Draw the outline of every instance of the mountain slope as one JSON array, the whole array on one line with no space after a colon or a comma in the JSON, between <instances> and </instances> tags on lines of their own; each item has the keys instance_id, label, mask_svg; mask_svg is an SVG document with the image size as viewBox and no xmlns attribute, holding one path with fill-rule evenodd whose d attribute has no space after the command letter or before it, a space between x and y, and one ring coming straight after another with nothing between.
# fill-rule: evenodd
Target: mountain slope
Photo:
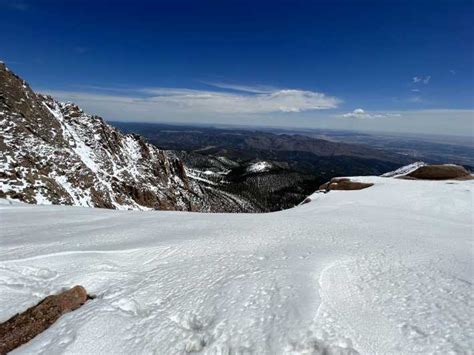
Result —
<instances>
[{"instance_id":1,"label":"mountain slope","mask_svg":"<svg viewBox=\"0 0 474 355\"><path fill-rule=\"evenodd\" d=\"M316 193L307 204L281 212L262 214L204 214L97 210L55 206L1 205L0 260L3 281L0 285L0 322L34 304L45 296L80 283L96 297L78 310L63 317L44 333L17 350L15 354L52 353L180 354L194 352L205 354L386 354L469 353L473 347L473 289L472 226L474 181L428 181L375 177L359 177L352 180L375 184L365 190Z\"/></svg>"},{"instance_id":2,"label":"mountain slope","mask_svg":"<svg viewBox=\"0 0 474 355\"><path fill-rule=\"evenodd\" d=\"M208 180L209 186L221 192L220 199L224 193L245 201L251 201L245 211L270 212L290 208L300 203L320 185L327 179L295 171L288 168L287 164L257 160L245 161L236 161L220 156L207 155L196 152L175 151L178 156L188 167L188 177L200 180L201 184Z\"/></svg>"},{"instance_id":3,"label":"mountain slope","mask_svg":"<svg viewBox=\"0 0 474 355\"><path fill-rule=\"evenodd\" d=\"M188 178L184 165L173 153L158 149L135 134L124 135L107 124L99 117L86 114L72 103L59 103L50 97L34 93L27 83L11 72L1 63L0 71L0 197L8 197L30 203L45 204L59 204L120 209L155 209L201 211L235 211L252 210L251 204Z\"/></svg>"}]
</instances>

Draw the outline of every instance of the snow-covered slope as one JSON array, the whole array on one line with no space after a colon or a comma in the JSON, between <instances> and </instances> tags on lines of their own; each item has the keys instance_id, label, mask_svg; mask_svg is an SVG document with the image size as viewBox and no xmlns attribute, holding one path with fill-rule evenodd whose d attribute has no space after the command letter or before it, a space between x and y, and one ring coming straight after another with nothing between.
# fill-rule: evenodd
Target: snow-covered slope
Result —
<instances>
[{"instance_id":1,"label":"snow-covered slope","mask_svg":"<svg viewBox=\"0 0 474 355\"><path fill-rule=\"evenodd\" d=\"M283 212L264 214L202 214L159 211L117 211L58 206L0 205L1 230L0 269L0 322L34 304L47 295L79 283L97 297L76 311L64 316L47 331L13 353L18 354L54 354L65 353L88 354L180 354L197 350L205 354L346 354L358 352L364 354L423 353L469 353L474 347L473 300L473 181L421 181L366 176L357 180L375 183L372 187L357 191L336 191L314 195L311 202Z\"/></svg>"},{"instance_id":2,"label":"snow-covered slope","mask_svg":"<svg viewBox=\"0 0 474 355\"><path fill-rule=\"evenodd\" d=\"M385 177L398 177L405 176L418 169L419 168L427 165L426 163L419 161L405 166L403 166L396 170L389 172L386 173L381 176Z\"/></svg>"}]
</instances>

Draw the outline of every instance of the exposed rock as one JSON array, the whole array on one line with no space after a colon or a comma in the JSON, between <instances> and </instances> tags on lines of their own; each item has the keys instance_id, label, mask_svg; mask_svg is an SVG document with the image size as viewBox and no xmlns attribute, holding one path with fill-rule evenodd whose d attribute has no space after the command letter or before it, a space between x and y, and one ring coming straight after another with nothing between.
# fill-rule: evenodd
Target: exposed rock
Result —
<instances>
[{"instance_id":1,"label":"exposed rock","mask_svg":"<svg viewBox=\"0 0 474 355\"><path fill-rule=\"evenodd\" d=\"M68 290L57 295L48 296L38 304L28 309L24 312L16 315L5 322L0 324L0 354L5 354L12 350L29 341L48 328L64 314L75 310L85 303L88 298L86 290L81 286L76 286Z\"/></svg>"},{"instance_id":2,"label":"exposed rock","mask_svg":"<svg viewBox=\"0 0 474 355\"><path fill-rule=\"evenodd\" d=\"M416 179L433 180L461 179L469 179L471 176L469 172L463 167L458 165L429 165L425 166L422 166L413 171L405 176Z\"/></svg>"},{"instance_id":3,"label":"exposed rock","mask_svg":"<svg viewBox=\"0 0 474 355\"><path fill-rule=\"evenodd\" d=\"M308 198L304 198L306 199L302 201L300 205L302 205L312 202L312 199L310 197L306 197Z\"/></svg>"},{"instance_id":4,"label":"exposed rock","mask_svg":"<svg viewBox=\"0 0 474 355\"><path fill-rule=\"evenodd\" d=\"M367 188L374 185L371 183L365 183L353 181L347 178L334 178L319 187L320 190L359 190Z\"/></svg>"},{"instance_id":5,"label":"exposed rock","mask_svg":"<svg viewBox=\"0 0 474 355\"><path fill-rule=\"evenodd\" d=\"M34 93L26 82L14 74L0 63L0 196L35 204L56 204L119 209L160 209L209 212L242 211L244 202L212 188L195 179L189 179L186 168L173 152L162 150L148 143L140 136L133 134L124 135L106 123L102 118L84 113L76 104L56 102L52 97Z\"/></svg>"},{"instance_id":6,"label":"exposed rock","mask_svg":"<svg viewBox=\"0 0 474 355\"><path fill-rule=\"evenodd\" d=\"M407 175L412 172L423 166L424 166L428 165L424 162L420 161L407 165L403 166L393 171L387 172L380 176L385 177L399 177Z\"/></svg>"}]
</instances>

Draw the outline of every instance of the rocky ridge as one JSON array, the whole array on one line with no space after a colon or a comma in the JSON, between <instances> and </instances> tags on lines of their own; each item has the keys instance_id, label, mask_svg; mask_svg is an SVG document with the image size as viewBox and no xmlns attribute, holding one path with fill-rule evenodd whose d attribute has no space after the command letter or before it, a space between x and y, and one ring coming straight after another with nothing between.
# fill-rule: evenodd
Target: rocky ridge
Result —
<instances>
[{"instance_id":1,"label":"rocky ridge","mask_svg":"<svg viewBox=\"0 0 474 355\"><path fill-rule=\"evenodd\" d=\"M119 209L151 209L217 212L221 211L238 212L251 209L248 202L221 192L208 185L188 176L186 167L172 152L159 149L134 134L124 135L106 123L102 118L84 113L78 106L72 103L61 103L46 95L36 94L25 81L10 71L4 64L0 62L0 197L15 199L34 204L56 204Z\"/></svg>"}]
</instances>

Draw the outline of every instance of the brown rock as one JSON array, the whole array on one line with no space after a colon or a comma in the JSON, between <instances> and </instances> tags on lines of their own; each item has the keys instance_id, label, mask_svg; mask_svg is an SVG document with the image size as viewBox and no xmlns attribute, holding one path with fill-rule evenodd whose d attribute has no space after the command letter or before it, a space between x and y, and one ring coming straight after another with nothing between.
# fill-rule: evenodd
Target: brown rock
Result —
<instances>
[{"instance_id":1,"label":"brown rock","mask_svg":"<svg viewBox=\"0 0 474 355\"><path fill-rule=\"evenodd\" d=\"M57 295L50 295L36 305L0 324L0 354L3 355L29 341L52 325L62 315L78 308L86 302L88 298L86 291L82 286L76 286L68 290Z\"/></svg>"},{"instance_id":2,"label":"brown rock","mask_svg":"<svg viewBox=\"0 0 474 355\"><path fill-rule=\"evenodd\" d=\"M346 178L334 178L324 184L323 184L318 188L321 190L359 190L367 188L373 186L373 184L371 183L366 183L351 181L350 179Z\"/></svg>"},{"instance_id":3,"label":"brown rock","mask_svg":"<svg viewBox=\"0 0 474 355\"><path fill-rule=\"evenodd\" d=\"M420 167L406 176L417 179L438 180L456 179L469 178L471 175L464 167L456 165L429 165Z\"/></svg>"},{"instance_id":4,"label":"brown rock","mask_svg":"<svg viewBox=\"0 0 474 355\"><path fill-rule=\"evenodd\" d=\"M312 200L312 199L308 197L306 198L305 199L301 204L301 205L306 204L311 202Z\"/></svg>"},{"instance_id":5,"label":"brown rock","mask_svg":"<svg viewBox=\"0 0 474 355\"><path fill-rule=\"evenodd\" d=\"M171 210L193 210L193 203L199 211L213 210L214 206L210 206L204 191L197 182L188 180L185 167L171 152L166 152L148 143L138 135L123 135L99 117L86 114L76 104L56 102L52 97L35 93L25 82L0 63L0 117L4 118L0 127L0 161L5 167L0 173L0 186L2 181L4 186L0 189L3 197L14 198L29 203L37 203L39 194L53 204L70 205L78 204L111 209L122 207L133 208L149 207L158 209L163 206ZM91 166L74 148L84 145L89 149L87 161L93 161ZM52 176L62 177L60 181ZM219 209L220 205L216 204L215 208Z\"/></svg>"}]
</instances>

